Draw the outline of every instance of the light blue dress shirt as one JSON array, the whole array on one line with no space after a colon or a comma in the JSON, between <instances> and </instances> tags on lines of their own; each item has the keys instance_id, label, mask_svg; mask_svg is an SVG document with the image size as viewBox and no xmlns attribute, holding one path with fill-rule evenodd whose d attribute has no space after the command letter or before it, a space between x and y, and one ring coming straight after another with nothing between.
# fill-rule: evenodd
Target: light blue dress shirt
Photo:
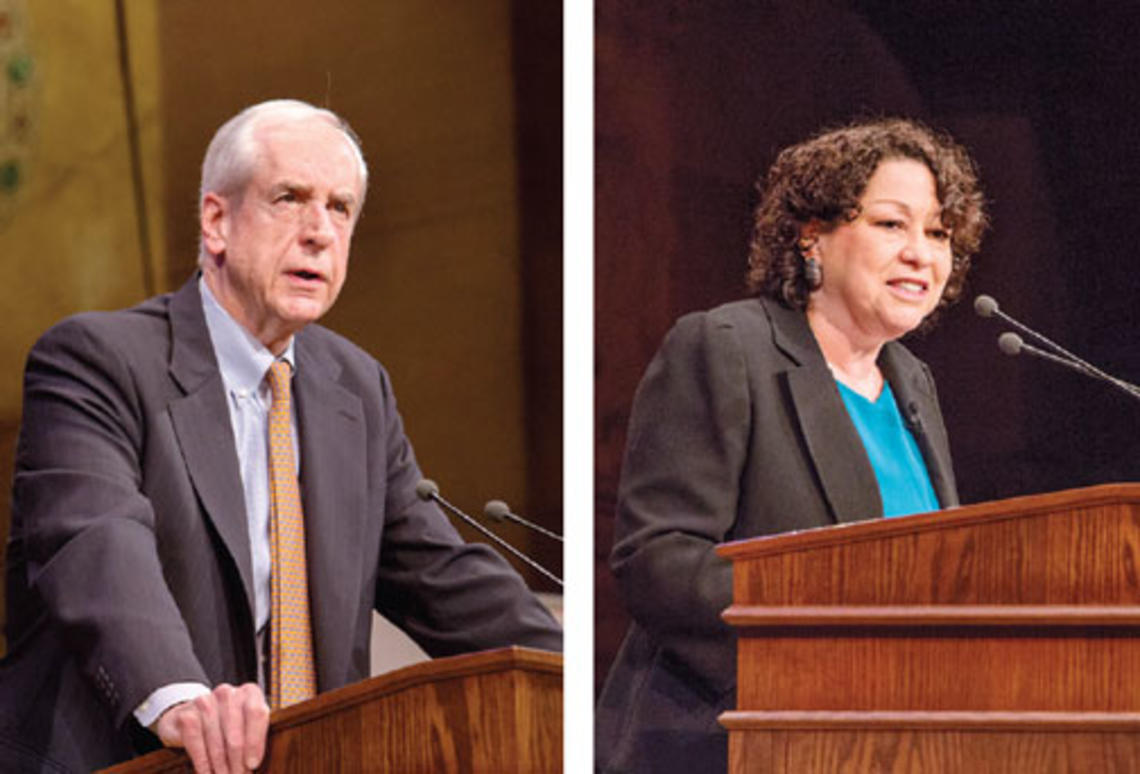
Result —
<instances>
[{"instance_id":1,"label":"light blue dress shirt","mask_svg":"<svg viewBox=\"0 0 1140 774\"><path fill-rule=\"evenodd\" d=\"M206 321L226 392L245 501L255 594L255 619L257 631L261 631L268 622L270 607L269 485L267 438L268 434L268 414L272 399L266 375L276 357L248 331L232 318L214 297L204 280L199 279ZM281 359L294 366L293 341L291 337ZM294 460L298 459L294 421Z\"/></svg>"}]
</instances>

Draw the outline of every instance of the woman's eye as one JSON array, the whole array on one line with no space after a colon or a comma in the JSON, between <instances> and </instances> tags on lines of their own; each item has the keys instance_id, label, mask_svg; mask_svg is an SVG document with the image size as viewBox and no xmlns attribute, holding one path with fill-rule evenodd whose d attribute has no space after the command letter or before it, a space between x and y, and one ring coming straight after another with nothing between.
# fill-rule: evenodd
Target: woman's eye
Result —
<instances>
[{"instance_id":1,"label":"woman's eye","mask_svg":"<svg viewBox=\"0 0 1140 774\"><path fill-rule=\"evenodd\" d=\"M879 226L890 230L894 230L904 228L904 224L901 220L885 219L878 222Z\"/></svg>"},{"instance_id":2,"label":"woman's eye","mask_svg":"<svg viewBox=\"0 0 1140 774\"><path fill-rule=\"evenodd\" d=\"M947 229L932 229L928 231L929 236L933 239L944 242L949 240L951 236L951 232Z\"/></svg>"}]
</instances>

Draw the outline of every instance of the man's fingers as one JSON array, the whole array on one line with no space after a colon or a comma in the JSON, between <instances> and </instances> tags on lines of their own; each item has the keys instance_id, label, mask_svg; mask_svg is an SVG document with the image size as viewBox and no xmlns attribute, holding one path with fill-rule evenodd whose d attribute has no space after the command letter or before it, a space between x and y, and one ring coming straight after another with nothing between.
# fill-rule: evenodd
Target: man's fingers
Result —
<instances>
[{"instance_id":1,"label":"man's fingers","mask_svg":"<svg viewBox=\"0 0 1140 774\"><path fill-rule=\"evenodd\" d=\"M216 702L220 728L227 765L230 771L236 773L245 771L244 757L245 737L244 718L239 690L227 684L216 687L213 693Z\"/></svg>"},{"instance_id":2,"label":"man's fingers","mask_svg":"<svg viewBox=\"0 0 1140 774\"><path fill-rule=\"evenodd\" d=\"M236 687L226 684L218 685L212 692L171 708L160 717L154 727L164 745L184 748L197 774L238 774L258 768L264 758L269 721L269 709L260 687L255 682Z\"/></svg>"},{"instance_id":3,"label":"man's fingers","mask_svg":"<svg viewBox=\"0 0 1140 774\"><path fill-rule=\"evenodd\" d=\"M244 754L246 767L251 770L257 768L261 763L264 757L269 723L269 708L260 687L255 684L247 684L241 687L245 694L245 699L242 704L244 714L245 744Z\"/></svg>"},{"instance_id":4,"label":"man's fingers","mask_svg":"<svg viewBox=\"0 0 1140 774\"><path fill-rule=\"evenodd\" d=\"M196 708L190 703L174 706L163 715L159 722L160 737L167 746L179 746L184 748L196 772L202 774L209 772L211 768L200 717Z\"/></svg>"},{"instance_id":5,"label":"man's fingers","mask_svg":"<svg viewBox=\"0 0 1140 774\"><path fill-rule=\"evenodd\" d=\"M219 711L215 694L209 694L194 699L192 703L196 710L201 723L205 746L210 768L205 770L220 774L230 774L226 756L226 746L219 715Z\"/></svg>"}]
</instances>

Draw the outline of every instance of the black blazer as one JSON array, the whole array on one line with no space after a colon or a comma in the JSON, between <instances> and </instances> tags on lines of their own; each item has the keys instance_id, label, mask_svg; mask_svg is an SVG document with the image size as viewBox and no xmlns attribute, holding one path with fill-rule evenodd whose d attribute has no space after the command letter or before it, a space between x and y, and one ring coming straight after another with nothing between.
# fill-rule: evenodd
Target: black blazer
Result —
<instances>
[{"instance_id":1,"label":"black blazer","mask_svg":"<svg viewBox=\"0 0 1140 774\"><path fill-rule=\"evenodd\" d=\"M633 621L609 675L596 711L598 767L604 771L684 772L724 770L728 738L715 717L733 705L735 692L735 638L719 614L731 603L731 566L713 553L716 544L730 540L882 517L882 505L873 470L805 316L768 299L749 299L683 317L669 333L642 380L635 397L619 491L617 519L611 565ZM878 361L919 444L942 507L958 504L946 434L929 369L898 343L888 343Z\"/></svg>"},{"instance_id":2,"label":"black blazer","mask_svg":"<svg viewBox=\"0 0 1140 774\"><path fill-rule=\"evenodd\" d=\"M224 388L207 330L196 279L179 290L122 312L81 314L54 327L34 346L27 363L23 420L17 455L7 573L9 655L0 666L0 771L88 771L128 757L154 736L138 728L131 712L155 689L170 682L237 683L257 680L251 563L241 481ZM421 475L400 419L387 373L371 356L327 329L312 324L296 335L294 388L301 455L301 478L319 690L325 691L368 676L371 609L387 616L434 656L513 644L560 650L561 631L511 568L485 545L466 545L438 510L414 494Z\"/></svg>"}]
</instances>

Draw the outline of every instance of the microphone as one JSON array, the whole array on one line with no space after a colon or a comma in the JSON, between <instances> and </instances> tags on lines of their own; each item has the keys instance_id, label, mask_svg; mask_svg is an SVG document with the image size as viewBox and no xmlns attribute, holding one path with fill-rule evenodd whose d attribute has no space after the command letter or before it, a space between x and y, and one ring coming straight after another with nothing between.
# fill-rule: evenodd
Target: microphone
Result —
<instances>
[{"instance_id":1,"label":"microphone","mask_svg":"<svg viewBox=\"0 0 1140 774\"><path fill-rule=\"evenodd\" d=\"M511 512L507 503L501 500L489 500L484 507L484 515L489 519L496 522L509 521L521 525L559 542L564 542L563 537L545 528Z\"/></svg>"},{"instance_id":2,"label":"microphone","mask_svg":"<svg viewBox=\"0 0 1140 774\"><path fill-rule=\"evenodd\" d=\"M927 432L920 413L918 403L912 400L902 407L902 412L905 425L911 433L919 447L924 459L933 459L937 453Z\"/></svg>"},{"instance_id":3,"label":"microphone","mask_svg":"<svg viewBox=\"0 0 1140 774\"><path fill-rule=\"evenodd\" d=\"M988 318L992 316L999 308L995 299L987 295L983 294L975 297L974 308L976 313L981 317Z\"/></svg>"},{"instance_id":4,"label":"microphone","mask_svg":"<svg viewBox=\"0 0 1140 774\"><path fill-rule=\"evenodd\" d=\"M441 496L439 487L435 482L429 479L420 479L415 488L415 492L420 499L434 502L482 534L544 576L556 583L559 587L563 587L563 581L548 570L485 527Z\"/></svg>"},{"instance_id":5,"label":"microphone","mask_svg":"<svg viewBox=\"0 0 1140 774\"><path fill-rule=\"evenodd\" d=\"M988 318L995 315L1052 349L1050 352L1026 343L1018 334L1008 331L1001 334L998 338L998 345L1002 352L1010 356L1016 356L1022 352L1047 360L1092 378L1108 383L1135 398L1140 399L1140 388L1106 373L1034 330L1001 311L996 300L987 295L980 295L975 298L974 309L979 316Z\"/></svg>"},{"instance_id":6,"label":"microphone","mask_svg":"<svg viewBox=\"0 0 1140 774\"><path fill-rule=\"evenodd\" d=\"M988 318L995 315L1032 338L1042 343L1055 352L1087 370L1088 374L1111 381L1115 379L1040 333L1001 311L997 301L991 296L983 294L975 297L974 310L981 317ZM1017 354L1008 352L1003 347L1003 351L1007 354ZM1022 341L1022 346L1026 346L1023 341L1018 336L1018 341Z\"/></svg>"},{"instance_id":7,"label":"microphone","mask_svg":"<svg viewBox=\"0 0 1140 774\"><path fill-rule=\"evenodd\" d=\"M1019 354L1025 345L1023 339L1015 333L1011 332L1004 332L998 338L998 345L1000 350L1005 354L1009 356L1015 356ZM1066 360L1066 364L1071 362ZM1056 357L1051 355L1049 357Z\"/></svg>"},{"instance_id":8,"label":"microphone","mask_svg":"<svg viewBox=\"0 0 1140 774\"><path fill-rule=\"evenodd\" d=\"M909 401L903 409L903 418L905 424L910 431L921 444L926 442L926 432L919 411L918 404L914 401Z\"/></svg>"}]
</instances>

